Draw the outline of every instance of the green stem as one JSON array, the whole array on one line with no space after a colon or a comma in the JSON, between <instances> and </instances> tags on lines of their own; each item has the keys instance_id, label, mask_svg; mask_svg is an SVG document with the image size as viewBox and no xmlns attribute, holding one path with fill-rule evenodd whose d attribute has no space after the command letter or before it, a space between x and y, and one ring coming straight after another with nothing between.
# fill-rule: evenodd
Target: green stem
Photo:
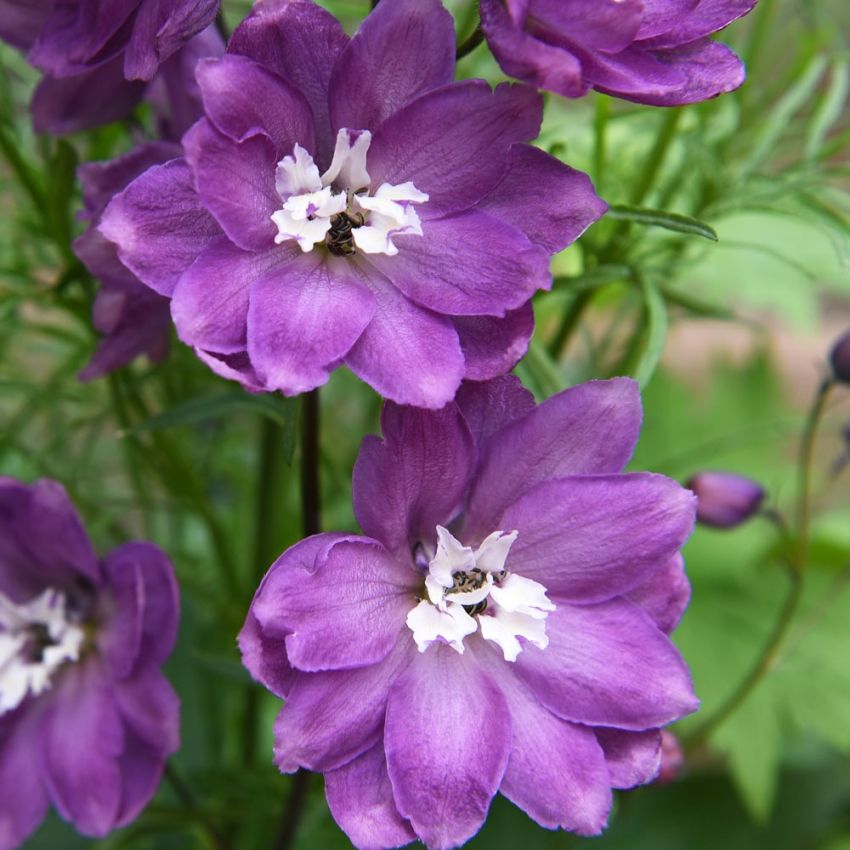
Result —
<instances>
[{"instance_id":1,"label":"green stem","mask_svg":"<svg viewBox=\"0 0 850 850\"><path fill-rule=\"evenodd\" d=\"M178 799L184 808L195 817L205 830L215 850L230 850L229 844L205 811L199 807L189 787L171 763L166 763L164 777L171 786Z\"/></svg>"},{"instance_id":2,"label":"green stem","mask_svg":"<svg viewBox=\"0 0 850 850\"><path fill-rule=\"evenodd\" d=\"M16 145L7 135L4 128L0 126L0 150L12 170L29 196L35 208L43 217L45 213L45 198L43 190L36 181L28 165L20 154Z\"/></svg>"},{"instance_id":3,"label":"green stem","mask_svg":"<svg viewBox=\"0 0 850 850\"><path fill-rule=\"evenodd\" d=\"M468 55L483 42L484 38L483 30L479 22L477 26L467 38L458 46L455 59L459 60Z\"/></svg>"},{"instance_id":4,"label":"green stem","mask_svg":"<svg viewBox=\"0 0 850 850\"><path fill-rule=\"evenodd\" d=\"M610 111L610 101L606 95L597 94L594 122L593 174L597 192L602 192L603 181L606 159L606 132Z\"/></svg>"},{"instance_id":5,"label":"green stem","mask_svg":"<svg viewBox=\"0 0 850 850\"><path fill-rule=\"evenodd\" d=\"M558 329L548 345L548 349L551 357L556 360L560 360L568 342L582 315L592 299L595 290L587 289L578 293L569 304L562 315Z\"/></svg>"}]
</instances>

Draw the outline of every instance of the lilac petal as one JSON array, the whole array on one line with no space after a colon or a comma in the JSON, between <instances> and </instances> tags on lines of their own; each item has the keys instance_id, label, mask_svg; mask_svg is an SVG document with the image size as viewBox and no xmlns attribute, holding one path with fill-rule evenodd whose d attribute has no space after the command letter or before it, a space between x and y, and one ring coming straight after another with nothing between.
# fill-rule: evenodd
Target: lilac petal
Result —
<instances>
[{"instance_id":1,"label":"lilac petal","mask_svg":"<svg viewBox=\"0 0 850 850\"><path fill-rule=\"evenodd\" d=\"M331 82L330 110L334 129L347 128L376 130L385 119L428 90L452 83L454 76L455 54L455 36L452 16L438 0L395 0L374 9L342 52L335 66Z\"/></svg>"},{"instance_id":2,"label":"lilac petal","mask_svg":"<svg viewBox=\"0 0 850 850\"><path fill-rule=\"evenodd\" d=\"M304 96L289 83L272 70L240 55L230 54L216 60L203 60L196 67L196 74L207 116L217 129L237 143L261 132L274 144L276 159L292 153L295 145L299 144L309 151L315 148L312 111Z\"/></svg>"},{"instance_id":3,"label":"lilac petal","mask_svg":"<svg viewBox=\"0 0 850 850\"><path fill-rule=\"evenodd\" d=\"M445 644L434 644L424 653L419 653L394 684L389 696L384 734L388 770L398 811L410 821L417 835L431 850L447 850L463 843L474 835L484 822L490 803L502 780L511 750L511 718L505 698L490 676L483 671L471 654L460 655Z\"/></svg>"},{"instance_id":4,"label":"lilac petal","mask_svg":"<svg viewBox=\"0 0 850 850\"><path fill-rule=\"evenodd\" d=\"M254 601L252 609L260 624L274 618L289 633L286 637L287 654L292 665L303 671L356 668L374 664L387 656L404 626L406 616L415 603L416 573L399 565L379 542L361 537L350 537L332 544L316 563L315 572L295 565L276 574L275 594L265 594Z\"/></svg>"},{"instance_id":5,"label":"lilac petal","mask_svg":"<svg viewBox=\"0 0 850 850\"><path fill-rule=\"evenodd\" d=\"M245 251L237 247L226 236L219 236L207 245L197 259L180 278L173 292L171 313L180 338L186 344L221 353L244 351L246 346L250 288L255 281L297 259L297 248L272 245L270 249L262 252Z\"/></svg>"},{"instance_id":6,"label":"lilac petal","mask_svg":"<svg viewBox=\"0 0 850 850\"><path fill-rule=\"evenodd\" d=\"M60 135L84 131L100 125L111 123L127 116L142 98L145 88L144 84L125 80L121 71L120 56L111 62L69 77L60 78L45 76L38 85L33 96L31 107L34 128L37 133L48 133Z\"/></svg>"},{"instance_id":7,"label":"lilac petal","mask_svg":"<svg viewBox=\"0 0 850 850\"><path fill-rule=\"evenodd\" d=\"M598 835L606 824L612 801L608 771L603 753L592 730L561 719L539 704L530 690L505 665L501 652L488 652L485 657L490 671L498 680L507 701L512 721L512 738L510 758L499 791L543 827L551 829L562 828L583 835Z\"/></svg>"},{"instance_id":8,"label":"lilac petal","mask_svg":"<svg viewBox=\"0 0 850 850\"><path fill-rule=\"evenodd\" d=\"M644 0L570 0L566 3L561 0L533 0L531 5L536 27L543 31L566 39L587 49L598 50L608 53L616 53L628 47L637 36L644 15Z\"/></svg>"},{"instance_id":9,"label":"lilac petal","mask_svg":"<svg viewBox=\"0 0 850 850\"><path fill-rule=\"evenodd\" d=\"M658 729L644 732L631 732L615 729L599 727L594 730L604 753L612 787L619 789L630 789L653 781L657 775L661 764L661 734Z\"/></svg>"},{"instance_id":10,"label":"lilac petal","mask_svg":"<svg viewBox=\"0 0 850 850\"><path fill-rule=\"evenodd\" d=\"M328 100L329 85L333 68L348 39L337 19L310 0L264 0L255 4L250 13L235 30L228 44L228 52L244 55L270 68L285 78L304 94L312 109L316 131L317 146L315 157L321 170L330 165L334 135L331 128Z\"/></svg>"},{"instance_id":11,"label":"lilac petal","mask_svg":"<svg viewBox=\"0 0 850 850\"><path fill-rule=\"evenodd\" d=\"M669 478L648 473L627 473L614 475L572 476L538 484L510 506L493 528L520 531L510 551L510 568L528 578L541 582L553 595L575 602L600 602L631 591L645 582L680 549L693 529L696 501L691 493Z\"/></svg>"},{"instance_id":12,"label":"lilac petal","mask_svg":"<svg viewBox=\"0 0 850 850\"><path fill-rule=\"evenodd\" d=\"M14 479L0 477L0 593L25 602L48 586L63 587L73 584L79 576L96 585L101 581L100 567L81 521L64 488L56 482L44 479L27 486Z\"/></svg>"},{"instance_id":13,"label":"lilac petal","mask_svg":"<svg viewBox=\"0 0 850 850\"><path fill-rule=\"evenodd\" d=\"M54 687L54 693L45 717L44 733L40 742L44 767L43 777L55 806L62 817L73 822L77 830L85 835L100 837L109 832L116 823L121 800L121 777L118 761L124 746L124 732L109 680L94 657L86 661L67 669Z\"/></svg>"},{"instance_id":14,"label":"lilac petal","mask_svg":"<svg viewBox=\"0 0 850 850\"><path fill-rule=\"evenodd\" d=\"M638 36L641 40L641 46L653 49L677 47L699 40L725 27L737 19L747 14L755 7L757 0L701 0L697 4L691 0L690 5L697 8L673 21L673 15L668 19L666 28L656 27L655 33L642 29Z\"/></svg>"},{"instance_id":15,"label":"lilac petal","mask_svg":"<svg viewBox=\"0 0 850 850\"><path fill-rule=\"evenodd\" d=\"M450 404L437 411L429 411L387 403L382 414L383 441L371 435L364 438L353 472L353 502L356 519L366 535L381 541L389 551L409 561L411 542L418 540L434 541L438 524L447 525L458 511L475 463L475 447L468 428L456 407Z\"/></svg>"},{"instance_id":16,"label":"lilac petal","mask_svg":"<svg viewBox=\"0 0 850 850\"><path fill-rule=\"evenodd\" d=\"M209 121L202 119L193 126L183 139L186 158L192 169L197 190L203 204L214 217L230 239L240 248L257 251L272 248L277 229L270 216L282 205L275 188L276 157L274 147L268 138L263 135L252 136L241 142L235 142L215 129Z\"/></svg>"},{"instance_id":17,"label":"lilac petal","mask_svg":"<svg viewBox=\"0 0 850 850\"><path fill-rule=\"evenodd\" d=\"M476 445L480 447L493 435L511 423L534 410L536 406L533 395L523 387L519 379L512 375L504 375L486 382L465 381L457 393L456 402L475 438Z\"/></svg>"},{"instance_id":18,"label":"lilac petal","mask_svg":"<svg viewBox=\"0 0 850 850\"><path fill-rule=\"evenodd\" d=\"M254 393L266 392L266 388L262 384L260 379L250 363L247 353L243 351L229 354L205 351L195 347L194 351L197 357L203 362L216 374L227 379L239 382L246 391Z\"/></svg>"},{"instance_id":19,"label":"lilac petal","mask_svg":"<svg viewBox=\"0 0 850 850\"><path fill-rule=\"evenodd\" d=\"M518 143L512 148L510 169L495 190L479 204L479 208L524 232L532 242L541 245L550 253L557 253L575 240L607 211L607 204L597 196L589 177L537 148Z\"/></svg>"},{"instance_id":20,"label":"lilac petal","mask_svg":"<svg viewBox=\"0 0 850 850\"><path fill-rule=\"evenodd\" d=\"M510 158L510 146L516 142L529 141L538 135L542 116L542 101L537 93L525 86L502 84L493 91L486 82L473 80L450 85L427 93L387 119L375 135L369 151L369 170L374 186L386 182L397 186L411 180L419 190L429 195L429 201L419 210L423 220L466 210L492 191L507 170Z\"/></svg>"},{"instance_id":21,"label":"lilac petal","mask_svg":"<svg viewBox=\"0 0 850 850\"><path fill-rule=\"evenodd\" d=\"M628 594L628 598L639 606L653 619L660 630L668 634L676 628L690 600L691 587L684 570L684 560L680 554L676 553L648 577L646 581L636 587Z\"/></svg>"},{"instance_id":22,"label":"lilac petal","mask_svg":"<svg viewBox=\"0 0 850 850\"><path fill-rule=\"evenodd\" d=\"M43 27L50 10L50 3L39 0L0 0L0 39L18 49L24 51L28 50L34 43Z\"/></svg>"},{"instance_id":23,"label":"lilac petal","mask_svg":"<svg viewBox=\"0 0 850 850\"><path fill-rule=\"evenodd\" d=\"M344 359L351 370L384 397L401 404L409 404L425 408L440 408L453 398L464 374L464 361L457 334L449 318L435 314L414 304L385 279L373 288L376 310L372 320Z\"/></svg>"},{"instance_id":24,"label":"lilac petal","mask_svg":"<svg viewBox=\"0 0 850 850\"><path fill-rule=\"evenodd\" d=\"M263 275L251 286L248 313L248 350L251 361L266 387L291 395L311 390L327 381L330 373L356 342L370 321L375 310L373 294L357 278L344 258L325 257L322 252L314 251Z\"/></svg>"},{"instance_id":25,"label":"lilac petal","mask_svg":"<svg viewBox=\"0 0 850 850\"><path fill-rule=\"evenodd\" d=\"M528 34L515 22L500 0L481 0L480 5L482 27L489 46L499 64L505 73L541 89L556 92L568 97L580 97L588 91L589 85L583 78L581 62L565 49L547 44Z\"/></svg>"},{"instance_id":26,"label":"lilac petal","mask_svg":"<svg viewBox=\"0 0 850 850\"><path fill-rule=\"evenodd\" d=\"M124 55L124 75L131 80L138 79L148 81L153 77L160 65L181 47L213 21L219 6L218 0L193 0L181 2L150 2L141 2L134 20L133 31Z\"/></svg>"},{"instance_id":27,"label":"lilac petal","mask_svg":"<svg viewBox=\"0 0 850 850\"><path fill-rule=\"evenodd\" d=\"M677 649L655 626L646 614L627 600L621 599L594 605L573 605L556 599L556 610L549 614L546 623L549 644L545 651L526 643L513 668L544 706L562 718L580 723L639 731L658 728L696 710L699 704L693 693L689 672Z\"/></svg>"},{"instance_id":28,"label":"lilac petal","mask_svg":"<svg viewBox=\"0 0 850 850\"><path fill-rule=\"evenodd\" d=\"M453 319L460 341L466 365L465 379L475 381L487 380L508 373L526 353L534 330L534 314L530 300L524 306L506 313L504 317L478 316L461 316Z\"/></svg>"},{"instance_id":29,"label":"lilac petal","mask_svg":"<svg viewBox=\"0 0 850 850\"><path fill-rule=\"evenodd\" d=\"M567 390L545 401L526 417L515 422L493 437L481 457L479 474L471 492L467 514L467 525L485 536L493 531L505 508L538 483L567 475L619 472L628 461L638 438L642 415L638 385L628 378L616 378L608 381L592 381Z\"/></svg>"},{"instance_id":30,"label":"lilac petal","mask_svg":"<svg viewBox=\"0 0 850 850\"><path fill-rule=\"evenodd\" d=\"M38 761L36 755L41 734L39 713L29 710L32 706L25 706L20 709L0 716L0 786L3 790L3 799L0 808L0 848L7 850L20 846L38 826L47 812L48 798L40 778Z\"/></svg>"},{"instance_id":31,"label":"lilac petal","mask_svg":"<svg viewBox=\"0 0 850 850\"><path fill-rule=\"evenodd\" d=\"M244 665L254 678L278 696L285 698L296 674L289 663L285 645L285 637L289 632L274 604L274 600L280 592L279 580L291 570L299 569L311 572L315 571L317 558L338 540L344 539L346 535L326 533L312 536L300 541L282 554L268 570L255 594L243 627L238 636L238 643ZM259 620L255 611L259 608L264 618Z\"/></svg>"},{"instance_id":32,"label":"lilac petal","mask_svg":"<svg viewBox=\"0 0 850 850\"><path fill-rule=\"evenodd\" d=\"M354 846L362 850L382 850L399 847L417 839L408 821L401 817L396 807L388 775L383 745L379 744L342 767L325 774L325 789L327 801L332 815Z\"/></svg>"},{"instance_id":33,"label":"lilac petal","mask_svg":"<svg viewBox=\"0 0 850 850\"><path fill-rule=\"evenodd\" d=\"M179 749L179 699L169 682L157 668L149 666L129 678L115 681L115 700L125 725L140 742L163 758Z\"/></svg>"},{"instance_id":34,"label":"lilac petal","mask_svg":"<svg viewBox=\"0 0 850 850\"><path fill-rule=\"evenodd\" d=\"M532 243L520 230L476 209L441 219L423 221L423 235L395 236L400 251L397 256L372 255L369 262L385 275L409 298L424 307L447 315L487 315L503 317L506 312L523 306L538 289L549 289L552 280L549 268L549 255L545 249Z\"/></svg>"},{"instance_id":35,"label":"lilac petal","mask_svg":"<svg viewBox=\"0 0 850 850\"><path fill-rule=\"evenodd\" d=\"M166 555L152 544L139 542L126 544L110 552L103 561L105 580L112 597L112 607L99 636L98 643L113 675L122 679L141 666L159 666L170 656L176 641L179 619L179 595L172 565Z\"/></svg>"},{"instance_id":36,"label":"lilac petal","mask_svg":"<svg viewBox=\"0 0 850 850\"><path fill-rule=\"evenodd\" d=\"M103 214L99 229L106 238L117 245L120 259L139 279L161 295L171 296L181 274L196 258L207 244L221 232L214 220L202 206L193 186L191 172L185 160L180 159L150 168L110 202Z\"/></svg>"},{"instance_id":37,"label":"lilac petal","mask_svg":"<svg viewBox=\"0 0 850 850\"><path fill-rule=\"evenodd\" d=\"M708 5L702 0L644 0L640 27L635 36L637 40L643 40L681 29L700 5ZM721 0L723 4L729 0ZM692 39L684 39L681 43Z\"/></svg>"},{"instance_id":38,"label":"lilac petal","mask_svg":"<svg viewBox=\"0 0 850 850\"><path fill-rule=\"evenodd\" d=\"M275 761L282 772L293 772L300 767L323 772L340 767L374 746L381 739L388 695L401 670L409 665L416 653L413 641L406 630L398 638L389 655L379 663L353 670L341 670L297 675L288 693L286 702L275 724Z\"/></svg>"},{"instance_id":39,"label":"lilac petal","mask_svg":"<svg viewBox=\"0 0 850 850\"><path fill-rule=\"evenodd\" d=\"M165 759L138 739L131 731L125 729L125 748L118 762L122 780L121 791L121 800L114 827L119 828L127 825L135 820L152 799L160 784L164 770Z\"/></svg>"}]
</instances>

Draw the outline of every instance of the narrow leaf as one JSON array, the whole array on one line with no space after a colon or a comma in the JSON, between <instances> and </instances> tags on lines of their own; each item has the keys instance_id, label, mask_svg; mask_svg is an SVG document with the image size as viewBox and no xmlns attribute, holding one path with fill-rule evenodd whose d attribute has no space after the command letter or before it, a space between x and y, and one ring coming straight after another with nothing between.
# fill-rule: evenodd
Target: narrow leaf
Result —
<instances>
[{"instance_id":1,"label":"narrow leaf","mask_svg":"<svg viewBox=\"0 0 850 850\"><path fill-rule=\"evenodd\" d=\"M626 205L611 205L606 217L616 220L624 220L647 226L655 226L677 232L700 236L713 241L718 241L717 233L710 225L687 215L649 208Z\"/></svg>"}]
</instances>

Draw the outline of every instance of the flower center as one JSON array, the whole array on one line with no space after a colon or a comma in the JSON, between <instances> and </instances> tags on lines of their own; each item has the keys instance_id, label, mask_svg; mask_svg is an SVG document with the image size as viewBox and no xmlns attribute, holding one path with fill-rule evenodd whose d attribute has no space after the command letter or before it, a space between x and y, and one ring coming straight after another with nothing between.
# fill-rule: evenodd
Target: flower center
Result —
<instances>
[{"instance_id":1,"label":"flower center","mask_svg":"<svg viewBox=\"0 0 850 850\"><path fill-rule=\"evenodd\" d=\"M366 168L366 159L371 140L370 132L341 129L338 134L333 159L327 171L321 176L310 154L297 143L292 156L286 156L277 164L276 187L283 206L270 216L279 230L274 242L296 241L303 252L310 252L318 243L324 243L330 253L339 256L350 256L359 251L370 254L381 253L392 256L399 252L392 238L404 234L422 235L421 223L413 205L427 202L428 195L419 191L411 181L397 186L383 182L372 194L371 179Z\"/></svg>"},{"instance_id":2,"label":"flower center","mask_svg":"<svg viewBox=\"0 0 850 850\"><path fill-rule=\"evenodd\" d=\"M0 593L0 716L18 707L29 694L38 695L50 688L52 675L66 662L78 660L85 638L85 631L81 624L70 616L64 594L49 588L29 602L17 604Z\"/></svg>"},{"instance_id":3,"label":"flower center","mask_svg":"<svg viewBox=\"0 0 850 850\"><path fill-rule=\"evenodd\" d=\"M464 653L463 639L480 629L483 638L499 645L507 661L515 661L523 647L520 637L544 650L548 644L544 621L555 606L546 596L546 588L537 582L514 574L505 569L508 554L518 532L493 531L475 550L462 544L445 528L437 526L438 542L436 552L429 562L425 585L427 599L422 599L409 613L406 621L421 653L437 640L446 642L459 653Z\"/></svg>"}]
</instances>

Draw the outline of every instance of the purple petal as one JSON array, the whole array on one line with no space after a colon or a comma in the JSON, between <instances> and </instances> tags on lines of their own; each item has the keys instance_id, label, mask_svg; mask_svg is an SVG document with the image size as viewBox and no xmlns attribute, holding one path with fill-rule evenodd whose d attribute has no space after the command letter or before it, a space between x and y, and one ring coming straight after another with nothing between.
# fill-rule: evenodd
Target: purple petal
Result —
<instances>
[{"instance_id":1,"label":"purple petal","mask_svg":"<svg viewBox=\"0 0 850 850\"><path fill-rule=\"evenodd\" d=\"M629 473L613 475L572 476L538 484L509 507L494 528L520 531L510 551L509 568L528 578L541 582L555 596L575 602L600 602L629 592L650 579L681 547L693 529L695 506L694 496L670 478L648 473Z\"/></svg>"},{"instance_id":2,"label":"purple petal","mask_svg":"<svg viewBox=\"0 0 850 850\"><path fill-rule=\"evenodd\" d=\"M334 128L367 129L376 130L385 119L428 90L452 83L454 76L455 54L455 36L452 16L438 0L395 0L374 9L342 52L335 66L331 82L330 109Z\"/></svg>"},{"instance_id":3,"label":"purple petal","mask_svg":"<svg viewBox=\"0 0 850 850\"><path fill-rule=\"evenodd\" d=\"M292 153L295 145L299 144L309 151L315 148L312 110L303 95L275 72L243 56L230 54L216 60L204 60L198 64L195 71L207 115L216 128L236 142L241 142L258 133L264 134L274 145L277 159Z\"/></svg>"},{"instance_id":4,"label":"purple petal","mask_svg":"<svg viewBox=\"0 0 850 850\"><path fill-rule=\"evenodd\" d=\"M183 0L179 2L148 1L141 3L134 20L132 36L129 40L124 57L124 74L129 79L150 80L161 64L193 37L213 21L219 6L218 0Z\"/></svg>"},{"instance_id":5,"label":"purple petal","mask_svg":"<svg viewBox=\"0 0 850 850\"><path fill-rule=\"evenodd\" d=\"M400 635L389 655L379 663L354 670L341 670L297 675L288 693L286 702L275 724L275 762L283 772L293 772L300 767L323 772L340 767L371 748L381 740L388 695L401 670L409 665L416 653L414 644L407 632Z\"/></svg>"},{"instance_id":6,"label":"purple petal","mask_svg":"<svg viewBox=\"0 0 850 850\"><path fill-rule=\"evenodd\" d=\"M642 22L644 7L644 0L570 0L566 3L561 0L532 0L529 11L534 18L534 28L558 39L568 40L586 49L599 50L608 53L617 53L630 45L637 35Z\"/></svg>"},{"instance_id":7,"label":"purple petal","mask_svg":"<svg viewBox=\"0 0 850 850\"><path fill-rule=\"evenodd\" d=\"M142 742L129 730L125 730L125 748L118 762L122 780L121 791L121 800L115 826L116 828L125 826L134 821L149 803L159 787L164 770L165 759Z\"/></svg>"},{"instance_id":8,"label":"purple petal","mask_svg":"<svg viewBox=\"0 0 850 850\"><path fill-rule=\"evenodd\" d=\"M401 404L409 404L425 408L440 408L453 398L464 374L464 361L457 334L449 318L435 314L412 303L386 279L373 288L376 310L372 320L344 360L352 371L384 397Z\"/></svg>"},{"instance_id":9,"label":"purple petal","mask_svg":"<svg viewBox=\"0 0 850 850\"><path fill-rule=\"evenodd\" d=\"M146 284L161 295L170 296L183 271L193 262L207 244L221 232L214 220L202 206L193 186L191 172L185 160L180 159L151 168L134 181L107 206L99 226L100 232L118 247L121 262Z\"/></svg>"},{"instance_id":10,"label":"purple petal","mask_svg":"<svg viewBox=\"0 0 850 850\"><path fill-rule=\"evenodd\" d=\"M337 19L310 0L263 0L254 4L250 13L236 29L228 44L228 52L244 55L272 69L294 85L305 96L313 111L317 142L316 158L320 168L325 168L330 164L333 147L333 140L328 101L329 83L334 66L348 39Z\"/></svg>"},{"instance_id":11,"label":"purple petal","mask_svg":"<svg viewBox=\"0 0 850 850\"><path fill-rule=\"evenodd\" d=\"M18 49L24 51L28 50L35 41L43 27L50 9L50 3L45 0L0 0L0 39Z\"/></svg>"},{"instance_id":12,"label":"purple petal","mask_svg":"<svg viewBox=\"0 0 850 850\"><path fill-rule=\"evenodd\" d=\"M696 8L701 5L707 5L701 0L644 0L640 26L635 39L642 40L658 35L682 29L693 14ZM724 4L728 0L721 0Z\"/></svg>"},{"instance_id":13,"label":"purple petal","mask_svg":"<svg viewBox=\"0 0 850 850\"><path fill-rule=\"evenodd\" d=\"M561 719L539 704L532 693L506 666L501 653L490 651L486 656L489 670L498 680L507 701L511 719L512 738L510 758L499 791L543 827L551 829L562 828L583 835L598 835L606 824L612 801L609 778L604 756L593 731Z\"/></svg>"},{"instance_id":14,"label":"purple petal","mask_svg":"<svg viewBox=\"0 0 850 850\"><path fill-rule=\"evenodd\" d=\"M594 730L604 753L612 787L620 789L633 788L653 781L658 774L661 762L661 734L657 729L644 732L631 732L615 729L598 728Z\"/></svg>"},{"instance_id":15,"label":"purple petal","mask_svg":"<svg viewBox=\"0 0 850 850\"><path fill-rule=\"evenodd\" d=\"M168 681L158 669L149 666L134 674L131 678L114 681L115 699L124 723L133 736L162 759L179 749L179 699Z\"/></svg>"},{"instance_id":16,"label":"purple petal","mask_svg":"<svg viewBox=\"0 0 850 850\"><path fill-rule=\"evenodd\" d=\"M383 746L379 744L342 767L325 774L325 789L327 801L332 815L354 846L362 850L383 850L402 846L417 839L408 821L401 817L396 807L388 774Z\"/></svg>"},{"instance_id":17,"label":"purple petal","mask_svg":"<svg viewBox=\"0 0 850 850\"><path fill-rule=\"evenodd\" d=\"M525 86L502 84L493 91L487 83L478 80L457 83L427 93L387 119L373 138L369 153L369 170L374 186L386 182L397 186L411 180L419 190L429 195L429 200L420 210L423 220L467 209L491 192L506 172L510 159L510 147L514 142L529 141L538 135L542 114L542 101L537 93Z\"/></svg>"},{"instance_id":18,"label":"purple petal","mask_svg":"<svg viewBox=\"0 0 850 850\"><path fill-rule=\"evenodd\" d=\"M475 381L482 381L497 377L510 371L527 352L534 329L534 314L530 301L522 307L506 313L504 317L480 316L469 316L455 317L453 321L459 338L466 365L465 379Z\"/></svg>"},{"instance_id":19,"label":"purple petal","mask_svg":"<svg viewBox=\"0 0 850 850\"><path fill-rule=\"evenodd\" d=\"M238 637L238 641L243 663L253 677L278 696L285 699L295 675L286 655L285 638L289 632L275 608L273 601L280 592L279 579L293 569L301 569L312 573L316 567L316 559L338 540L344 539L345 535L337 534L319 534L307 538L292 546L277 559L267 572L255 594L244 625ZM254 610L259 606L264 615L262 621L258 619Z\"/></svg>"},{"instance_id":20,"label":"purple petal","mask_svg":"<svg viewBox=\"0 0 850 850\"><path fill-rule=\"evenodd\" d=\"M251 361L266 386L292 396L326 383L330 373L356 342L372 318L375 309L373 295L357 278L344 258L325 257L322 252L314 251L276 269L256 280L250 291L248 318L248 350Z\"/></svg>"},{"instance_id":21,"label":"purple petal","mask_svg":"<svg viewBox=\"0 0 850 850\"><path fill-rule=\"evenodd\" d=\"M567 475L618 472L628 462L638 437L642 415L637 383L625 377L607 381L592 381L567 390L545 401L527 416L494 435L481 457L480 471L472 490L467 511L467 526L485 536L495 530L505 508L538 483Z\"/></svg>"},{"instance_id":22,"label":"purple petal","mask_svg":"<svg viewBox=\"0 0 850 850\"><path fill-rule=\"evenodd\" d=\"M374 664L387 656L404 626L407 613L415 605L416 573L399 565L378 542L361 537L350 537L332 544L316 562L315 571L295 565L276 574L273 594L265 593L252 604L253 614L261 624L271 620L279 623L289 633L286 637L287 654L292 665L303 671L356 668Z\"/></svg>"},{"instance_id":23,"label":"purple petal","mask_svg":"<svg viewBox=\"0 0 850 850\"><path fill-rule=\"evenodd\" d=\"M544 706L564 719L585 724L643 731L668 724L697 709L699 704L693 693L689 672L677 649L655 626L646 614L627 600L620 599L595 605L573 605L556 599L556 610L549 614L546 622L549 644L545 651L527 643L513 667Z\"/></svg>"},{"instance_id":24,"label":"purple petal","mask_svg":"<svg viewBox=\"0 0 850 850\"><path fill-rule=\"evenodd\" d=\"M124 731L109 681L96 659L92 658L66 670L56 685L45 718L44 733L40 742L44 767L43 776L53 803L62 817L73 822L77 830L85 835L101 837L111 831L117 821L121 799L121 776L118 761L124 747Z\"/></svg>"},{"instance_id":25,"label":"purple petal","mask_svg":"<svg viewBox=\"0 0 850 850\"><path fill-rule=\"evenodd\" d=\"M536 406L533 395L524 388L517 377L510 375L504 375L486 382L465 381L457 393L456 402L475 438L476 445L480 447L494 434L506 427L512 422L531 412Z\"/></svg>"},{"instance_id":26,"label":"purple petal","mask_svg":"<svg viewBox=\"0 0 850 850\"><path fill-rule=\"evenodd\" d=\"M68 134L87 130L100 125L111 123L127 116L142 98L145 90L145 84L125 80L121 70L121 56L106 64L68 77L58 78L46 75L38 85L33 96L31 107L34 128L37 133Z\"/></svg>"},{"instance_id":27,"label":"purple petal","mask_svg":"<svg viewBox=\"0 0 850 850\"><path fill-rule=\"evenodd\" d=\"M265 135L253 135L242 142L235 142L215 129L209 121L202 119L193 126L183 138L185 153L193 172L195 185L203 205L215 218L230 239L241 249L258 251L272 248L277 229L270 216L282 205L275 188L276 159L274 146Z\"/></svg>"},{"instance_id":28,"label":"purple petal","mask_svg":"<svg viewBox=\"0 0 850 850\"><path fill-rule=\"evenodd\" d=\"M254 282L271 272L299 259L295 248L272 245L270 249L262 252L245 251L237 247L226 236L219 236L207 245L197 259L180 278L173 292L171 313L180 338L186 344L221 353L244 351L246 347L250 289Z\"/></svg>"},{"instance_id":29,"label":"purple petal","mask_svg":"<svg viewBox=\"0 0 850 850\"><path fill-rule=\"evenodd\" d=\"M364 439L354 468L352 485L355 516L365 534L380 541L401 560L410 563L412 543L417 540L434 541L438 524L446 525L457 513L475 462L475 447L468 428L456 407L450 404L435 412L386 403L382 415L383 441L371 435Z\"/></svg>"},{"instance_id":30,"label":"purple petal","mask_svg":"<svg viewBox=\"0 0 850 850\"><path fill-rule=\"evenodd\" d=\"M398 810L403 817L409 819L417 835L432 850L447 850L463 843L474 835L484 822L490 803L502 780L510 753L512 723L505 697L471 654L460 655L445 644L434 644L424 653L419 653L392 687L388 700L384 739L389 774Z\"/></svg>"},{"instance_id":31,"label":"purple petal","mask_svg":"<svg viewBox=\"0 0 850 850\"><path fill-rule=\"evenodd\" d=\"M678 6L683 2L695 8L686 15L676 16L674 9L665 22L666 26L656 26L653 33L649 27L642 27L639 37L642 41L642 46L654 49L675 47L699 40L725 27L735 20L749 13L756 6L756 0L701 0L697 3L679 0Z\"/></svg>"},{"instance_id":32,"label":"purple petal","mask_svg":"<svg viewBox=\"0 0 850 850\"><path fill-rule=\"evenodd\" d=\"M372 255L369 260L409 298L422 306L443 314L504 316L506 312L523 306L538 289L549 289L552 279L549 270L549 255L545 249L532 243L520 230L478 210L470 210L443 219L423 221L423 236L411 235L394 237L400 250L397 256Z\"/></svg>"},{"instance_id":33,"label":"purple petal","mask_svg":"<svg viewBox=\"0 0 850 850\"><path fill-rule=\"evenodd\" d=\"M495 190L479 204L479 208L524 232L532 242L541 245L550 253L557 253L577 239L586 229L606 212L607 204L597 196L587 175L568 166L537 148L519 143L512 148L510 169Z\"/></svg>"},{"instance_id":34,"label":"purple petal","mask_svg":"<svg viewBox=\"0 0 850 850\"><path fill-rule=\"evenodd\" d=\"M0 786L3 790L3 798L0 807L0 848L7 850L20 846L38 826L47 812L48 798L40 778L37 754L41 734L39 713L29 710L32 706L26 706L0 716Z\"/></svg>"},{"instance_id":35,"label":"purple petal","mask_svg":"<svg viewBox=\"0 0 850 850\"><path fill-rule=\"evenodd\" d=\"M689 602L691 588L684 569L684 560L678 552L661 566L652 572L646 581L636 587L628 594L628 598L639 606L653 619L660 630L668 634L676 628Z\"/></svg>"},{"instance_id":36,"label":"purple petal","mask_svg":"<svg viewBox=\"0 0 850 850\"><path fill-rule=\"evenodd\" d=\"M249 361L247 353L243 351L231 354L224 354L206 351L196 347L194 350L197 357L203 362L216 374L229 380L238 381L246 391L258 393L267 391Z\"/></svg>"}]
</instances>

